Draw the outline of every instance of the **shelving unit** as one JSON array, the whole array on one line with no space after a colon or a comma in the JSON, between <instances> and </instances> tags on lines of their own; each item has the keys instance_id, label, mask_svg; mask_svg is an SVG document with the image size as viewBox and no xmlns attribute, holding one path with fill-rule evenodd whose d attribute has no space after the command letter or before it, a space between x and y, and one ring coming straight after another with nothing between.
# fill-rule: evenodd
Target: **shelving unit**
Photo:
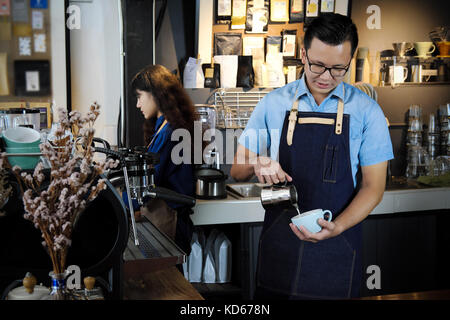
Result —
<instances>
[{"instance_id":1,"label":"shelving unit","mask_svg":"<svg viewBox=\"0 0 450 320\"><path fill-rule=\"evenodd\" d=\"M391 57L382 57L379 64L383 67L380 71L382 74L383 70L389 75L389 67L399 65L408 68L408 76L404 82L396 83L395 82L394 87L401 86L416 86L439 85L445 85L450 84L450 56L423 57L413 56L408 56L402 57L395 56ZM421 82L411 82L412 72L410 67L414 65L421 65L422 67L423 78L428 76L430 77ZM390 81L385 83L385 85L379 87L389 86L391 85ZM384 77L381 74L380 79Z\"/></svg>"}]
</instances>

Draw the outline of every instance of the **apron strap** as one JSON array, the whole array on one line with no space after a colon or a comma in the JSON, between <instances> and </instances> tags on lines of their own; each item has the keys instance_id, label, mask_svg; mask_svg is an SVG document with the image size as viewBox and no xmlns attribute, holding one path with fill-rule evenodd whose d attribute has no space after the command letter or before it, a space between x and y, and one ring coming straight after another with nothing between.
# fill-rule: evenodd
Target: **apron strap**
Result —
<instances>
[{"instance_id":1,"label":"apron strap","mask_svg":"<svg viewBox=\"0 0 450 320\"><path fill-rule=\"evenodd\" d=\"M297 115L298 109L299 99L295 99L295 100L291 109L290 114L288 120L289 120L287 132L287 145L290 146L292 145L293 135L295 128L295 127L297 120ZM298 92L298 87L295 94L295 98L296 97Z\"/></svg>"},{"instance_id":2,"label":"apron strap","mask_svg":"<svg viewBox=\"0 0 450 320\"><path fill-rule=\"evenodd\" d=\"M306 117L304 118L298 118L298 124L317 124L334 125L335 123L335 119L324 118L312 117Z\"/></svg>"},{"instance_id":3,"label":"apron strap","mask_svg":"<svg viewBox=\"0 0 450 320\"><path fill-rule=\"evenodd\" d=\"M152 144L159 133L165 126L167 124L167 120L164 120L164 121L161 125L159 129L154 135L152 139L148 145L147 148L148 149Z\"/></svg>"},{"instance_id":4,"label":"apron strap","mask_svg":"<svg viewBox=\"0 0 450 320\"><path fill-rule=\"evenodd\" d=\"M336 123L333 119L311 118L298 118L298 123L300 124L317 123L331 125L335 124L335 134L340 135L342 132L342 127L344 107L344 103L342 99L339 99L337 109ZM293 104L288 120L289 120L287 132L287 145L290 146L292 145L294 129L297 121L298 113L298 109L299 99L296 99ZM345 99L345 87L343 87L343 94Z\"/></svg>"},{"instance_id":5,"label":"apron strap","mask_svg":"<svg viewBox=\"0 0 450 320\"><path fill-rule=\"evenodd\" d=\"M336 125L335 129L335 133L336 135L340 135L342 132L343 113L344 109L344 104L343 99L339 99L337 109ZM345 88L343 85L343 97L345 100Z\"/></svg>"}]
</instances>

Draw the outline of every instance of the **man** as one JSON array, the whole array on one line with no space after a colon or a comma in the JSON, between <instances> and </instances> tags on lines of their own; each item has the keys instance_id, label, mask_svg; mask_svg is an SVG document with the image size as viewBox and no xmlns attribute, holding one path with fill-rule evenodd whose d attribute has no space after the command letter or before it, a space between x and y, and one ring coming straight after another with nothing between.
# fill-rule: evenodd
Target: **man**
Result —
<instances>
[{"instance_id":1,"label":"man","mask_svg":"<svg viewBox=\"0 0 450 320\"><path fill-rule=\"evenodd\" d=\"M314 235L303 227L299 229L289 221L297 213L293 210L270 209L266 211L259 249L256 298L309 299L322 298L326 299L358 297L361 283L361 223L382 199L385 187L387 161L393 158L392 146L385 117L378 104L359 90L342 82L358 44L357 30L350 18L336 14L325 14L311 22L305 34L301 57L305 71L301 78L269 93L258 103L239 141L231 174L237 180L246 180L256 175L261 183L292 182L296 187L299 199L298 206L302 212L319 208L331 210L334 219L329 222L324 219L317 220L322 230ZM266 149L271 149L270 157L266 155ZM257 135L258 141L251 140Z\"/></svg>"}]
</instances>

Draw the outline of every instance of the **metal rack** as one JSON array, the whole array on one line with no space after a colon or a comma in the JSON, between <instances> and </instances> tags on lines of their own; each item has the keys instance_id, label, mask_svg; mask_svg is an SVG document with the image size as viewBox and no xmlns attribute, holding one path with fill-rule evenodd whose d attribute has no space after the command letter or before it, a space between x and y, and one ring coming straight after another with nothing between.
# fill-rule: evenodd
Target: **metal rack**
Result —
<instances>
[{"instance_id":1,"label":"metal rack","mask_svg":"<svg viewBox=\"0 0 450 320\"><path fill-rule=\"evenodd\" d=\"M221 128L243 128L245 127L256 104L268 93L273 89L269 88L260 89L256 88L245 91L241 88L219 89L214 92L214 103L217 109L216 127Z\"/></svg>"}]
</instances>

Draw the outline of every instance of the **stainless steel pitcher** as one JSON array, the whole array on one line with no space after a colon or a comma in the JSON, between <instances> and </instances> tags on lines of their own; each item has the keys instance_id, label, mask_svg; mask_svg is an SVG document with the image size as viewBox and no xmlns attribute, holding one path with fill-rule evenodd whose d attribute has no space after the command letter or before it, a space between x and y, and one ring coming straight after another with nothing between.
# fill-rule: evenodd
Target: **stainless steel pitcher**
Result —
<instances>
[{"instance_id":1,"label":"stainless steel pitcher","mask_svg":"<svg viewBox=\"0 0 450 320\"><path fill-rule=\"evenodd\" d=\"M289 184L286 182L282 183L268 186L264 186L261 191L260 198L262 206L266 209L278 205L291 205L295 207L297 206L298 197L296 188L293 184Z\"/></svg>"}]
</instances>

